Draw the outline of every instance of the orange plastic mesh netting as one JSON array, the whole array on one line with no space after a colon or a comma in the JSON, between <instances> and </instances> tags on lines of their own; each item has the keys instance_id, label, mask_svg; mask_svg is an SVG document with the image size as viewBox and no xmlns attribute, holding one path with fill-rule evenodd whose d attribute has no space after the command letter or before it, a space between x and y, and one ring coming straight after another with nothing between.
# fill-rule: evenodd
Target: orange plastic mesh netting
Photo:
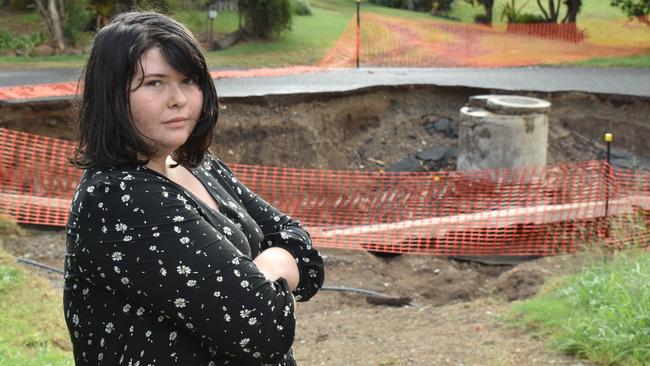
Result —
<instances>
[{"instance_id":1,"label":"orange plastic mesh netting","mask_svg":"<svg viewBox=\"0 0 650 366\"><path fill-rule=\"evenodd\" d=\"M598 57L613 57L649 53L650 27L643 23L626 19L586 19L578 23L554 24L547 23L527 24L494 24L490 26L448 22L433 19L408 19L362 12L361 25L360 65L380 67L504 67L572 62ZM356 63L356 17L349 23L339 40L319 64L323 67L353 67Z\"/></svg>"},{"instance_id":2,"label":"orange plastic mesh netting","mask_svg":"<svg viewBox=\"0 0 650 366\"><path fill-rule=\"evenodd\" d=\"M283 211L301 220L319 247L362 249L387 252L441 255L504 255L550 255L574 251L584 242L603 240L615 245L630 239L648 244L650 217L650 172L615 169L603 161L587 161L550 167L535 167L512 170L493 170L466 172L398 173L344 171L267 167L232 164L232 168L251 189ZM0 212L14 216L19 222L59 226L65 225L69 203L81 172L69 166L66 159L73 150L73 143L0 128L1 161L0 166Z\"/></svg>"}]
</instances>

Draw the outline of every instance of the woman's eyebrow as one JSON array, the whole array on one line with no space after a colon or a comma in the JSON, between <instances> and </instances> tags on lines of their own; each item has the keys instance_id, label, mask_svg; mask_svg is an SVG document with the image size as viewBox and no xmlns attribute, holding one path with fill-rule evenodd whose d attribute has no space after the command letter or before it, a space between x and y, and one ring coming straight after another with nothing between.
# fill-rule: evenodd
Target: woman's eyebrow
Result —
<instances>
[{"instance_id":1,"label":"woman's eyebrow","mask_svg":"<svg viewBox=\"0 0 650 366\"><path fill-rule=\"evenodd\" d=\"M146 74L142 77L145 78L152 78L150 77L162 78L167 77L167 74L155 73L153 74Z\"/></svg>"}]
</instances>

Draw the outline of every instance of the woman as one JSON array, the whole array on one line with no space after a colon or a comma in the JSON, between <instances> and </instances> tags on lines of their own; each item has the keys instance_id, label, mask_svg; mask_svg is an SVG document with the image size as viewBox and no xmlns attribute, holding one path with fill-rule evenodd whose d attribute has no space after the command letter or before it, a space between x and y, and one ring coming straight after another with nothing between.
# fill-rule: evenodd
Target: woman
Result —
<instances>
[{"instance_id":1,"label":"woman","mask_svg":"<svg viewBox=\"0 0 650 366\"><path fill-rule=\"evenodd\" d=\"M120 15L97 33L84 74L84 88L79 122L80 142L73 162L85 170L72 202L68 225L64 301L64 309L77 365L295 365L290 349L295 331L294 300L305 301L314 295L324 280L323 261L300 224L272 207L241 184L226 165L207 152L217 117L217 99L214 86L198 44L185 27L166 16L145 11Z\"/></svg>"}]
</instances>

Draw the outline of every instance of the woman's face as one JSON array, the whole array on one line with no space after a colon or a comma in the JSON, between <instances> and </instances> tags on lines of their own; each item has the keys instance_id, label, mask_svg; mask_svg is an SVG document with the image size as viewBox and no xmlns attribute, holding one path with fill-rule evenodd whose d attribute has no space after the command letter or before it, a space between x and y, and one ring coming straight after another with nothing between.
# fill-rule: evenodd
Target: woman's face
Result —
<instances>
[{"instance_id":1,"label":"woman's face","mask_svg":"<svg viewBox=\"0 0 650 366\"><path fill-rule=\"evenodd\" d=\"M186 76L180 73L167 63L159 48L152 48L141 55L142 70L138 67L132 81L130 92L130 105L133 121L138 131L154 146L156 151L153 157L165 157L184 144L193 130L201 113L203 102L203 94L200 86Z\"/></svg>"}]
</instances>

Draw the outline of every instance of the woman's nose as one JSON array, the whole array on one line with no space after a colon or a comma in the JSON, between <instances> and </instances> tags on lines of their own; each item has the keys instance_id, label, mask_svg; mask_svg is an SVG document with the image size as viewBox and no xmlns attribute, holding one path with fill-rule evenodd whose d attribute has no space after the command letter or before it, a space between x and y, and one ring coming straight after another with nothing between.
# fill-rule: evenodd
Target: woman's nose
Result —
<instances>
[{"instance_id":1,"label":"woman's nose","mask_svg":"<svg viewBox=\"0 0 650 366\"><path fill-rule=\"evenodd\" d=\"M184 90L180 84L176 83L171 83L169 91L170 95L169 96L169 105L171 108L184 106L187 100Z\"/></svg>"}]
</instances>

